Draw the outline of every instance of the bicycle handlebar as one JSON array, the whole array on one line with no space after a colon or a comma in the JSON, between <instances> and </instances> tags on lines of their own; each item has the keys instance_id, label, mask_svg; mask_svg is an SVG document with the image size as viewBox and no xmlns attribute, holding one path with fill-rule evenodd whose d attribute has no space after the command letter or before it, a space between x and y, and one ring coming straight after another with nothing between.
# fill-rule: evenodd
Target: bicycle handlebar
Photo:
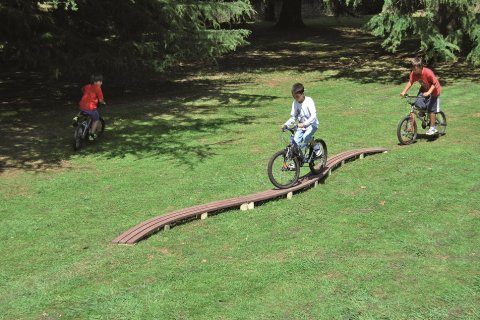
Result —
<instances>
[{"instance_id":1,"label":"bicycle handlebar","mask_svg":"<svg viewBox=\"0 0 480 320\"><path fill-rule=\"evenodd\" d=\"M289 131L293 134L296 132L294 131L298 129L298 125L295 125L291 127L284 127L282 130L282 132Z\"/></svg>"},{"instance_id":2,"label":"bicycle handlebar","mask_svg":"<svg viewBox=\"0 0 480 320\"><path fill-rule=\"evenodd\" d=\"M415 105L415 100L417 97L418 96L413 96L406 94L401 98L405 98L409 104L413 105L414 103Z\"/></svg>"}]
</instances>

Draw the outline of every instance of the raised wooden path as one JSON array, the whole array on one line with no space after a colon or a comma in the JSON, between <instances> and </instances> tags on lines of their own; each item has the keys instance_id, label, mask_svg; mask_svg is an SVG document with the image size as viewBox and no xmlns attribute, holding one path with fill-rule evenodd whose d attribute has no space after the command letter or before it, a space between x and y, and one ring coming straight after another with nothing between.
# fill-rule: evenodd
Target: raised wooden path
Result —
<instances>
[{"instance_id":1,"label":"raised wooden path","mask_svg":"<svg viewBox=\"0 0 480 320\"><path fill-rule=\"evenodd\" d=\"M220 210L239 206L241 210L253 209L256 203L271 199L277 198L285 195L289 198L293 197L293 192L304 189L313 185L317 186L318 182L329 176L334 169L344 164L346 161L358 158L362 159L365 155L386 152L388 149L380 148L366 148L354 150L344 152L331 157L328 161L323 171L317 175L308 174L302 177L296 185L287 189L273 189L249 195L209 203L179 210L150 219L139 224L131 228L117 237L112 242L118 244L134 244L139 241L162 229L168 230L173 224L200 216L201 219L205 219L209 214Z\"/></svg>"}]
</instances>

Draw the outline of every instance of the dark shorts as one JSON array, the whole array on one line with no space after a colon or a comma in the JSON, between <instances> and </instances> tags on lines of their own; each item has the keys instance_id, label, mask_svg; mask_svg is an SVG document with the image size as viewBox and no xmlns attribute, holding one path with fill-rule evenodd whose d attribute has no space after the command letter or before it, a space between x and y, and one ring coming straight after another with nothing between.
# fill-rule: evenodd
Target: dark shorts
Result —
<instances>
[{"instance_id":1,"label":"dark shorts","mask_svg":"<svg viewBox=\"0 0 480 320\"><path fill-rule=\"evenodd\" d=\"M100 116L97 110L96 109L94 110L89 111L85 110L81 110L82 113L87 115L92 118L93 121L98 121L100 117Z\"/></svg>"},{"instance_id":2,"label":"dark shorts","mask_svg":"<svg viewBox=\"0 0 480 320\"><path fill-rule=\"evenodd\" d=\"M416 99L415 104L417 107L425 111L436 113L440 112L440 98L437 96L433 96L431 95L427 97L423 96L423 93L419 93Z\"/></svg>"}]
</instances>

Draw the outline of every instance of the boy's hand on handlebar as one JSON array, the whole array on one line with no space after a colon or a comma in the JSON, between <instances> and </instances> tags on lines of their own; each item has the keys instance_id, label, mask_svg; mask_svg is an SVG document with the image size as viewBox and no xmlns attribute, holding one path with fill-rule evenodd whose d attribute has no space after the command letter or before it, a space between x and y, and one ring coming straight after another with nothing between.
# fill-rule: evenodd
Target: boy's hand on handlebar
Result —
<instances>
[{"instance_id":1,"label":"boy's hand on handlebar","mask_svg":"<svg viewBox=\"0 0 480 320\"><path fill-rule=\"evenodd\" d=\"M402 92L401 91L400 96L404 97L408 94L406 92Z\"/></svg>"}]
</instances>

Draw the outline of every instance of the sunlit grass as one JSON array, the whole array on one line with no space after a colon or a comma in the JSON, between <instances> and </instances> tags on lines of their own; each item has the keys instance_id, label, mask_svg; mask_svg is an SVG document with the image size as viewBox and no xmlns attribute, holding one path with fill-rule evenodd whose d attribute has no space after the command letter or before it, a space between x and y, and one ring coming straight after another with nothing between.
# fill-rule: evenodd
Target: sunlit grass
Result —
<instances>
[{"instance_id":1,"label":"sunlit grass","mask_svg":"<svg viewBox=\"0 0 480 320\"><path fill-rule=\"evenodd\" d=\"M357 75L358 79L338 77L343 70L279 70L208 73L177 81L169 93L131 102L115 101L104 112L108 127L104 137L75 155L69 149L68 138L50 139L39 152L40 156L62 155L61 165L49 170L9 170L0 175L0 232L2 264L0 271L0 317L7 319L38 318L163 319L426 319L474 319L480 317L478 306L480 291L480 228L479 109L477 102L480 84L468 81L453 82L443 88L442 103L448 122L447 135L433 142L422 138L412 146L398 146L395 129L398 122L409 107L398 95L404 84L392 84ZM117 235L141 221L173 210L270 189L265 167L270 156L281 147L278 127L288 118L291 106L290 86L298 80L306 85L306 93L315 100L321 127L315 136L325 138L331 155L347 150L376 146L389 148L389 152L350 162L335 171L322 186L295 195L292 200L279 199L245 212L230 210L204 220L193 221L155 235L131 248L110 244ZM71 128L61 128L61 134L70 134ZM67 113L58 123L69 123Z\"/></svg>"}]
</instances>

